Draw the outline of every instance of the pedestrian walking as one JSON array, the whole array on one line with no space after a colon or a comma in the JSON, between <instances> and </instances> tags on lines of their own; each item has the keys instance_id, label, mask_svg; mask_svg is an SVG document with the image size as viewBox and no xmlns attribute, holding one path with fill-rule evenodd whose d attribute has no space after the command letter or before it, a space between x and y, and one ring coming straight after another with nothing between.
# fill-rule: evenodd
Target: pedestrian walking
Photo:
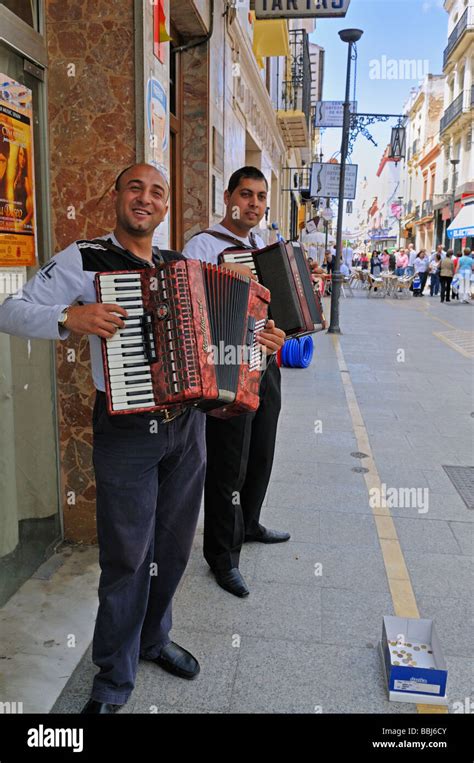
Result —
<instances>
[{"instance_id":1,"label":"pedestrian walking","mask_svg":"<svg viewBox=\"0 0 474 763\"><path fill-rule=\"evenodd\" d=\"M440 253L436 253L434 259L430 262L429 266L430 280L430 297L437 296L439 293L440 288L440 284L439 273L442 259Z\"/></svg>"},{"instance_id":2,"label":"pedestrian walking","mask_svg":"<svg viewBox=\"0 0 474 763\"><path fill-rule=\"evenodd\" d=\"M451 292L451 285L454 273L454 266L452 259L453 250L449 249L446 253L446 257L441 261L440 270L440 299L441 303L450 302Z\"/></svg>"},{"instance_id":3,"label":"pedestrian walking","mask_svg":"<svg viewBox=\"0 0 474 763\"><path fill-rule=\"evenodd\" d=\"M428 260L426 253L426 250L420 250L417 256L414 261L415 278L419 275L420 284L419 288L413 288L413 292L414 296L423 296L423 292L425 287L428 275L428 269L429 265Z\"/></svg>"},{"instance_id":4,"label":"pedestrian walking","mask_svg":"<svg viewBox=\"0 0 474 763\"><path fill-rule=\"evenodd\" d=\"M471 254L471 249L465 248L461 257L457 261L455 267L455 273L459 278L459 286L458 290L461 302L465 303L469 303L471 298L471 277L473 270L473 260Z\"/></svg>"}]
</instances>

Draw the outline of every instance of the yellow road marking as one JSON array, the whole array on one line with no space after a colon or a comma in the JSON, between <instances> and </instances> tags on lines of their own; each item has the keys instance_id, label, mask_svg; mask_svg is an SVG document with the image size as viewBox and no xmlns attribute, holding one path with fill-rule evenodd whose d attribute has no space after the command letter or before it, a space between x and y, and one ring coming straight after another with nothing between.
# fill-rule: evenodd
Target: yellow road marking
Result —
<instances>
[{"instance_id":1,"label":"yellow road marking","mask_svg":"<svg viewBox=\"0 0 474 763\"><path fill-rule=\"evenodd\" d=\"M376 505L375 501L371 501L373 513L393 604L396 616L410 618L420 618L419 612L409 574L392 517L388 508L384 506ZM363 475L369 495L373 495L372 489L376 488L380 496L382 492L382 484L374 461L369 438L344 357L338 335L332 335L332 339L335 350L358 449L367 454L368 458L364 459L364 465L369 471ZM448 713L448 707L421 704L417 704L417 713Z\"/></svg>"}]
</instances>

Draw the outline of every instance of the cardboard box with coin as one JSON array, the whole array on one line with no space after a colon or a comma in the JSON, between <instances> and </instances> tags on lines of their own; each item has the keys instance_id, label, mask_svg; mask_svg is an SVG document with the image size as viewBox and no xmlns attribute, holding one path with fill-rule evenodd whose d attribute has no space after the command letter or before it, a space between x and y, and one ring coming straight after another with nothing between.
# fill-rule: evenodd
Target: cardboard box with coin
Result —
<instances>
[{"instance_id":1,"label":"cardboard box with coin","mask_svg":"<svg viewBox=\"0 0 474 763\"><path fill-rule=\"evenodd\" d=\"M419 619L384 616L382 639L380 643L390 701L417 702L427 704L447 704L446 689L448 672L436 631L432 619Z\"/></svg>"}]
</instances>

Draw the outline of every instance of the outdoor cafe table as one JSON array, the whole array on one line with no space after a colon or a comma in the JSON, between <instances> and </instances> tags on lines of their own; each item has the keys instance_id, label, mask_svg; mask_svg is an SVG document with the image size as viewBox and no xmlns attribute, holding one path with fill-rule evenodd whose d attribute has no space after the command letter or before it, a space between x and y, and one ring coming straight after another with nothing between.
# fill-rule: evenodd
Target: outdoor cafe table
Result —
<instances>
[{"instance_id":1,"label":"outdoor cafe table","mask_svg":"<svg viewBox=\"0 0 474 763\"><path fill-rule=\"evenodd\" d=\"M390 297L393 296L396 292L398 284L398 278L396 275L385 272L381 272L381 276L383 279L383 284L386 295Z\"/></svg>"}]
</instances>

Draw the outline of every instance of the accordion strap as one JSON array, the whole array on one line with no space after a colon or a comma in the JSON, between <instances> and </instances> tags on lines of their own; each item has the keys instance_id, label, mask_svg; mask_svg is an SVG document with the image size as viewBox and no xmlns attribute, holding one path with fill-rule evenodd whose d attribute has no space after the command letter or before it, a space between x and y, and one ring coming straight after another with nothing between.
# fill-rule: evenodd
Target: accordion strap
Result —
<instances>
[{"instance_id":1,"label":"accordion strap","mask_svg":"<svg viewBox=\"0 0 474 763\"><path fill-rule=\"evenodd\" d=\"M166 250L160 251L158 247L152 247L152 249L154 260L161 264L171 261L180 260L185 260L184 256L180 253L173 250ZM127 251L113 243L110 239L102 239L100 238L91 240L91 243L95 243L100 244L110 251L122 255Z\"/></svg>"},{"instance_id":2,"label":"accordion strap","mask_svg":"<svg viewBox=\"0 0 474 763\"><path fill-rule=\"evenodd\" d=\"M193 238L198 235L207 234L212 236L218 239L231 243L235 247L247 249L252 250L258 248L256 239L254 234L250 231L249 237L250 243L249 245L241 241L241 240L234 236L210 229L207 229L194 234Z\"/></svg>"}]
</instances>

